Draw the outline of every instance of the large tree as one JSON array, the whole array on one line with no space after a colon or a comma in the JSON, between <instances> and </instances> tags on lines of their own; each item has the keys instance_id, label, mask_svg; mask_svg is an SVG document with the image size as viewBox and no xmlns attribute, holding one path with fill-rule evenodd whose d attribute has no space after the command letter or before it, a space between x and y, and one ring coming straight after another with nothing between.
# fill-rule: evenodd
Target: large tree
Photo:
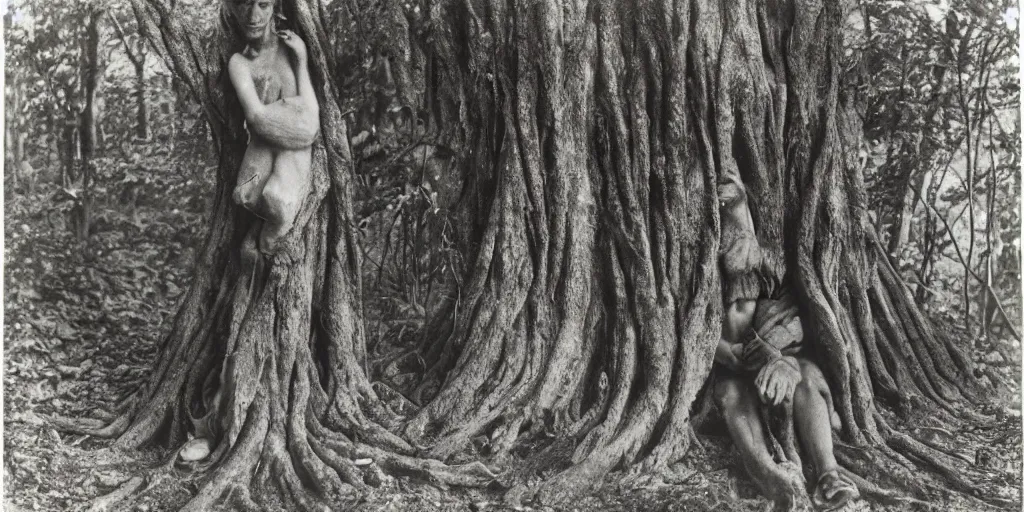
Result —
<instances>
[{"instance_id":1,"label":"large tree","mask_svg":"<svg viewBox=\"0 0 1024 512\"><path fill-rule=\"evenodd\" d=\"M938 471L960 490L971 490L974 479L946 454L896 429L902 419L928 414L944 421L978 420L972 408L978 393L966 357L922 316L871 230L857 155L858 127L843 85L840 3L798 1L431 0L405 13L397 3L352 2L346 9L379 12L396 36L383 39L403 98L427 111L437 139L452 149L465 186L457 206L468 264L462 289L430 323L422 356L427 366L416 394L423 406L405 418L374 390L365 368L357 241L352 215L352 165L338 90L331 7L317 0L281 0L283 14L308 45L311 70L321 107L321 139L314 147L314 189L282 251L262 266L240 257L258 221L230 201L246 139L240 109L223 68L240 43L223 37L204 47L195 20L161 0L132 0L141 26L203 106L221 151L211 222L192 281L149 380L128 402L120 418L101 432L117 438L116 446L180 445L198 424L211 424L217 447L202 466L210 474L186 509L207 510L220 501L253 508L281 502L309 509L365 484L356 459L369 458L385 471L411 473L441 484L483 485L494 478L480 462L464 464L467 447L483 432L491 444L480 455L499 465L514 447L548 436L573 444L574 453L539 490L543 499L560 498L618 467L657 471L686 456L693 434L691 417L709 374L721 324L717 182L726 174L739 175L747 185L767 278L797 290L810 341L830 382L843 426L838 456L870 496L887 496L876 484L915 486L918 465ZM226 406L210 409L215 392Z\"/></svg>"}]
</instances>

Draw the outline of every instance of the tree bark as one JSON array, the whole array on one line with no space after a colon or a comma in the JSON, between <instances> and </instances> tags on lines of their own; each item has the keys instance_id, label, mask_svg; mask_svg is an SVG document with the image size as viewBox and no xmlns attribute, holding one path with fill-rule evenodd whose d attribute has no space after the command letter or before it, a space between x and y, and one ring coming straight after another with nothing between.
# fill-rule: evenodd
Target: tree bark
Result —
<instances>
[{"instance_id":1,"label":"tree bark","mask_svg":"<svg viewBox=\"0 0 1024 512\"><path fill-rule=\"evenodd\" d=\"M463 200L464 218L480 219L470 230L471 265L458 296L426 337L428 370L415 396L426 404L405 428L406 436L442 461L461 452L473 437L486 433L496 459L542 432L578 441L571 465L541 491L552 498L589 486L613 468L632 465L643 470L661 469L686 454L691 433L690 411L710 369L721 313L717 260L718 226L716 183L725 175L739 175L748 186L759 241L766 254L762 272L770 283L794 285L802 301L810 342L828 376L843 425L843 442L880 452L877 470L915 450L927 450L910 438L899 437L876 408L876 396L905 416L919 409L972 418L976 391L966 358L947 340L936 335L888 259L868 219L864 184L854 160L860 130L841 85L841 13L836 2L664 2L648 0L625 6L609 1L581 1L559 4L506 1L437 2L423 22L433 30L424 45L427 62L413 64L435 75L425 94L472 193ZM593 383L607 383L607 393L595 391Z\"/></svg>"},{"instance_id":2,"label":"tree bark","mask_svg":"<svg viewBox=\"0 0 1024 512\"><path fill-rule=\"evenodd\" d=\"M240 106L226 74L227 57L245 48L243 43L223 36L215 48L199 48L196 26L159 0L132 0L143 33L152 40L162 41L182 86L200 100L220 149L217 185L210 221L190 287L162 345L160 356L147 382L125 401L120 417L94 434L115 437L115 447L179 446L189 433L213 440L214 450L198 467L209 476L183 510L207 511L223 506L251 509L284 506L288 509L319 510L366 486L357 459L370 458L383 470L426 478L441 485L480 485L494 478L483 466L451 467L410 456L415 449L384 427L397 419L378 398L365 372L358 257L351 207L351 164L345 124L341 116L325 49L327 38L317 1L282 1L285 17L308 47L312 77L320 106L320 137L313 147L313 186L290 232L274 256L266 260L254 249L261 221L233 203L231 196L247 141Z\"/></svg>"},{"instance_id":3,"label":"tree bark","mask_svg":"<svg viewBox=\"0 0 1024 512\"><path fill-rule=\"evenodd\" d=\"M84 58L83 81L82 94L83 92L84 106L80 118L81 124L79 130L81 141L82 159L87 162L93 157L97 149L97 128L99 113L99 107L97 99L98 87L100 77L99 48L99 23L102 13L98 11L92 11L89 16L89 20L86 28L83 51Z\"/></svg>"},{"instance_id":4,"label":"tree bark","mask_svg":"<svg viewBox=\"0 0 1024 512\"><path fill-rule=\"evenodd\" d=\"M137 60L134 64L136 79L136 137L142 140L149 140L150 136L150 130L148 116L148 106L146 100L146 92L145 65L147 54L144 45L140 45L140 49L137 53Z\"/></svg>"},{"instance_id":5,"label":"tree bark","mask_svg":"<svg viewBox=\"0 0 1024 512\"><path fill-rule=\"evenodd\" d=\"M950 341L936 335L889 261L868 220L863 180L855 161L857 128L841 88L841 13L834 2L728 2L641 0L633 6L607 0L534 3L520 0L437 1L423 12L431 33L392 40L398 55L422 55L428 63L396 58L395 76L416 77L406 66L429 67L428 108L466 183L460 204L469 264L462 288L430 325L422 357L429 366L415 395L423 405L410 419L398 416L370 384L365 365L357 242L351 208L351 158L326 45L325 16L313 0L283 0L284 14L309 47L312 76L321 108L321 139L314 146L314 186L280 255L261 263L253 255L257 221L229 200L245 145L241 112L222 67L240 42L224 40L214 49L196 48L195 28L158 0L131 0L144 34L162 41L182 85L201 101L221 152L212 221L190 286L147 383L127 402L123 415L101 432L123 447L179 444L195 430L216 440L215 452L200 466L210 472L186 510L208 510L225 501L240 507L316 508L365 485L354 458L370 457L382 470L416 475L444 485L484 485L495 477L480 463L444 465L484 458L500 466L514 449L553 437L573 446L572 457L555 465L559 473L538 489L543 500L556 501L587 489L616 467L655 472L686 456L693 434L690 413L709 374L721 324L717 182L725 175L739 175L749 188L767 282L794 286L802 300L810 343L828 376L843 425L844 462L860 475L909 474L910 459L936 468L937 451L894 429L876 404L876 396L899 412L974 417L966 404L976 391L966 359ZM489 447L472 451L482 434Z\"/></svg>"}]
</instances>

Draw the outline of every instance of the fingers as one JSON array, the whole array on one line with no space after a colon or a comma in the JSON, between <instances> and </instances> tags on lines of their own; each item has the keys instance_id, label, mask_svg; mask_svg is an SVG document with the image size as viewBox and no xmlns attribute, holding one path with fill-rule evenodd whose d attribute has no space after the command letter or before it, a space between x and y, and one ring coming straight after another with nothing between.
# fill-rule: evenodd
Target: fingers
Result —
<instances>
[{"instance_id":1,"label":"fingers","mask_svg":"<svg viewBox=\"0 0 1024 512\"><path fill-rule=\"evenodd\" d=\"M782 390L777 397L777 401L776 405L780 405L792 396L792 393L794 388L791 380L785 379Z\"/></svg>"},{"instance_id":2,"label":"fingers","mask_svg":"<svg viewBox=\"0 0 1024 512\"><path fill-rule=\"evenodd\" d=\"M764 383L767 377L768 372L766 369L762 368L758 373L755 379L755 386L760 389L764 387Z\"/></svg>"},{"instance_id":3,"label":"fingers","mask_svg":"<svg viewBox=\"0 0 1024 512\"><path fill-rule=\"evenodd\" d=\"M777 406L784 402L787 392L788 383L787 379L783 378L779 378L778 381L777 389L774 402L774 405Z\"/></svg>"},{"instance_id":4,"label":"fingers","mask_svg":"<svg viewBox=\"0 0 1024 512\"><path fill-rule=\"evenodd\" d=\"M289 47L294 49L302 44L302 40L291 30L284 29L277 32L278 36L285 45Z\"/></svg>"},{"instance_id":5,"label":"fingers","mask_svg":"<svg viewBox=\"0 0 1024 512\"><path fill-rule=\"evenodd\" d=\"M753 353L753 343L748 343L742 346L742 354L744 358L749 358Z\"/></svg>"},{"instance_id":6,"label":"fingers","mask_svg":"<svg viewBox=\"0 0 1024 512\"><path fill-rule=\"evenodd\" d=\"M780 380L777 371L772 371L767 380L767 394L772 404L776 404L779 395L780 387Z\"/></svg>"},{"instance_id":7,"label":"fingers","mask_svg":"<svg viewBox=\"0 0 1024 512\"><path fill-rule=\"evenodd\" d=\"M759 397L763 403L770 403L770 399L768 395L768 389L767 384L764 379L760 379L756 384L756 389L757 387Z\"/></svg>"}]
</instances>

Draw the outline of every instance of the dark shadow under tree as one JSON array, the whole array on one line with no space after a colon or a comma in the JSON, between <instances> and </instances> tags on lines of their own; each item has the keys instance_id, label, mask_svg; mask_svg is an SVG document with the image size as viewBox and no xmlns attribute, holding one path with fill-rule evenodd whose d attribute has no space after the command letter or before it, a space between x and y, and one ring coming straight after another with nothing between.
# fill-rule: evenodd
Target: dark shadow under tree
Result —
<instances>
[{"instance_id":1,"label":"dark shadow under tree","mask_svg":"<svg viewBox=\"0 0 1024 512\"><path fill-rule=\"evenodd\" d=\"M739 174L748 186L755 225L766 255L763 274L774 281L791 280L804 306L802 313L843 422L837 456L870 497L892 498L882 487L900 487L926 498L937 494L915 474L922 467L943 475L958 492L973 493L979 477L954 458L896 428L902 420L926 415L950 422L984 420L974 412L979 393L968 362L951 340L932 329L886 258L867 218L864 182L855 161L858 129L841 81L841 8L836 2L686 1L640 0L627 6L611 0L552 2L473 0L430 1L419 15L391 11L396 34L419 22L429 27L429 39L409 33L388 40L399 87L410 102L424 89L440 139L453 149L466 186L459 204L470 251L464 286L426 333L423 356L428 365L416 395L424 406L410 419L395 414L373 389L365 368L357 242L352 220L351 157L333 78L327 9L316 1L283 0L283 13L309 48L311 72L321 107L321 139L314 147L314 188L280 254L261 268L240 260L243 244L258 221L230 201L245 141L241 112L222 67L239 43L222 39L214 49L199 46L189 21L158 0L132 0L144 34L161 45L177 76L200 98L220 149L218 182L210 223L193 279L148 382L127 402L120 418L99 433L116 438L116 447L180 446L218 388L229 404L212 420L218 444L201 468L209 474L186 510L207 510L224 501L238 507L320 508L365 485L355 459L370 458L386 472L416 475L439 485L486 485L495 478L479 461L454 466L481 432L491 440L487 459L500 466L513 449L546 434L573 442L572 462L538 490L546 502L586 489L611 470L658 471L686 456L692 440L691 410L709 373L721 323L716 183L726 173Z\"/></svg>"}]
</instances>

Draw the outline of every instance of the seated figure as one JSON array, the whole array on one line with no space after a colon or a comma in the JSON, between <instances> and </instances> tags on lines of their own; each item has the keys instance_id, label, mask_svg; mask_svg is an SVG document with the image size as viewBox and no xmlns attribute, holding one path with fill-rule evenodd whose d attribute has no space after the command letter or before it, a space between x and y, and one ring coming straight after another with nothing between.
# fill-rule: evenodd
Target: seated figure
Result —
<instances>
[{"instance_id":1,"label":"seated figure","mask_svg":"<svg viewBox=\"0 0 1024 512\"><path fill-rule=\"evenodd\" d=\"M722 337L715 353L716 379L714 395L745 468L763 493L777 501L787 502L794 498L795 478L776 463L769 448L761 414L791 402L794 426L804 455L811 462L814 486L811 498L815 505L827 509L835 509L860 496L856 486L840 473L833 451L832 427L839 427L828 385L820 369L802 352L803 332L793 295L783 291L770 298L762 291L760 274L761 256L743 184L736 177L729 177L719 186L722 238L721 263L723 279L723 316Z\"/></svg>"},{"instance_id":2,"label":"seated figure","mask_svg":"<svg viewBox=\"0 0 1024 512\"><path fill-rule=\"evenodd\" d=\"M241 104L250 136L232 199L265 220L260 234L259 247L262 252L272 253L281 238L291 229L302 203L311 188L312 144L319 131L319 108L310 78L305 43L290 30L275 31L277 1L228 0L226 9L234 25L248 45L244 51L231 56L228 65L229 77Z\"/></svg>"}]
</instances>

